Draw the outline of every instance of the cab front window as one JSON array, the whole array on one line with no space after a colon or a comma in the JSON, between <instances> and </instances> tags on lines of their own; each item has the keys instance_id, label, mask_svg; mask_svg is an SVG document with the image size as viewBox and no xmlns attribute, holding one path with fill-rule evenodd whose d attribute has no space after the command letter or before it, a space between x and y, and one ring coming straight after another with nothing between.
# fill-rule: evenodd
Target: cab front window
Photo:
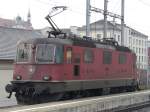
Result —
<instances>
[{"instance_id":1,"label":"cab front window","mask_svg":"<svg viewBox=\"0 0 150 112\"><path fill-rule=\"evenodd\" d=\"M39 44L37 45L36 56L36 62L39 63L54 63L55 50L55 46L51 44Z\"/></svg>"},{"instance_id":2,"label":"cab front window","mask_svg":"<svg viewBox=\"0 0 150 112\"><path fill-rule=\"evenodd\" d=\"M28 44L24 43L17 46L17 52L16 61L19 62L30 62L32 57L31 46L31 44Z\"/></svg>"}]
</instances>

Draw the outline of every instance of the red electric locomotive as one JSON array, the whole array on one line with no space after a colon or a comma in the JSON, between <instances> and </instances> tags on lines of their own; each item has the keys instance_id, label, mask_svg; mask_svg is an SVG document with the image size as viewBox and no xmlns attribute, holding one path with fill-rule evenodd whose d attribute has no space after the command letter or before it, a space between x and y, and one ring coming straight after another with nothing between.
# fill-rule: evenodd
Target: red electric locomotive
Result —
<instances>
[{"instance_id":1,"label":"red electric locomotive","mask_svg":"<svg viewBox=\"0 0 150 112\"><path fill-rule=\"evenodd\" d=\"M136 89L138 85L137 79L136 68L136 55L129 48L121 46L113 39L93 40L91 38L87 37L80 38L72 36L68 36L61 32L53 31L48 33L50 38L43 38L33 39L22 41L17 45L17 52L16 61L14 67L13 81L6 86L6 91L11 95L14 91L18 103L31 104L71 98L91 96L103 94L120 92L125 91L132 91Z\"/></svg>"},{"instance_id":2,"label":"red electric locomotive","mask_svg":"<svg viewBox=\"0 0 150 112\"><path fill-rule=\"evenodd\" d=\"M126 90L134 90L137 86L137 80L136 67L135 63L136 55L129 49L125 47L119 46L115 41L104 39L103 42L94 41L87 38L86 39L74 38L64 38L66 39L58 38L45 38L33 39L20 42L17 47L17 55L16 62L14 68L14 72L12 84L7 85L6 89L8 93L16 92L16 98L19 103L26 103L28 104L44 102L51 100L57 100L66 97L76 97L80 94L81 96L85 96L93 94L101 94L109 90L109 92L116 92Z\"/></svg>"}]
</instances>

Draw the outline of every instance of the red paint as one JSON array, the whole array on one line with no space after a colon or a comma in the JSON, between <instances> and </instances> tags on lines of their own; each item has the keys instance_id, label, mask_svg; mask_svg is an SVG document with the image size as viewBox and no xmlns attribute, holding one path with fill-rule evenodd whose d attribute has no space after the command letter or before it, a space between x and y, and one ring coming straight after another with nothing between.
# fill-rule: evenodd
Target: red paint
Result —
<instances>
[{"instance_id":1,"label":"red paint","mask_svg":"<svg viewBox=\"0 0 150 112\"><path fill-rule=\"evenodd\" d=\"M136 79L137 77L136 72L136 68L133 67L134 62L135 64L135 59L136 57L134 53L128 52L122 52L125 53L127 56L127 60L126 64L118 64L118 54L121 52L114 50L108 50L112 52L112 64L103 64L103 53L104 49L100 48L87 48L92 50L94 53L94 62L92 63L86 64L88 63L84 63L84 58L83 54L84 50L86 47L72 46L64 46L64 63L62 64L36 64L33 62L30 64L15 64L14 69L14 80L15 80L17 75L20 75L22 78L22 80L42 80L43 82L43 77L47 75L51 76L52 77L52 81L56 81L73 80L85 80L104 79L114 79L127 78L131 78ZM67 47L71 47L73 52L72 51L73 58L72 56L72 62L71 64L67 64L66 61L66 49ZM73 71L74 65L79 65L80 67L80 75L78 76L74 76ZM80 57L80 64L75 64L73 61L74 61L74 57L75 55L79 55ZM31 66L31 65L35 67L35 72L32 74L29 73L29 66Z\"/></svg>"}]
</instances>

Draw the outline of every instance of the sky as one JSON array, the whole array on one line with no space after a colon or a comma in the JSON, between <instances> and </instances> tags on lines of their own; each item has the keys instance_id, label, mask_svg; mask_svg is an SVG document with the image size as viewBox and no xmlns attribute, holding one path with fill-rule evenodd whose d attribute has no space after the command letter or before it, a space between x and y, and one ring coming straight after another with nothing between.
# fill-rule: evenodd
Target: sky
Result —
<instances>
[{"instance_id":1,"label":"sky","mask_svg":"<svg viewBox=\"0 0 150 112\"><path fill-rule=\"evenodd\" d=\"M45 19L45 16L50 12L52 7L57 6L63 5L68 7L68 9L60 14L54 17L53 18L53 19L57 25L61 28L67 28L71 26L80 26L85 25L86 21L85 16L85 8L86 0L0 0L0 16L1 18L12 19L19 15L20 16L25 20L27 19L27 14L30 9L31 15L31 21L34 28L37 29L43 28L50 25L49 24ZM150 0L125 0L125 24L130 27L135 29L145 34L146 35L150 36ZM108 11L111 12L115 13L120 14L121 10L121 0L108 0ZM103 9L104 0L91 0L91 6ZM103 18L103 15L99 13L91 12L91 19L90 17L91 22L93 22ZM119 23L120 23L120 20L115 20ZM109 18L110 21L113 18Z\"/></svg>"}]
</instances>

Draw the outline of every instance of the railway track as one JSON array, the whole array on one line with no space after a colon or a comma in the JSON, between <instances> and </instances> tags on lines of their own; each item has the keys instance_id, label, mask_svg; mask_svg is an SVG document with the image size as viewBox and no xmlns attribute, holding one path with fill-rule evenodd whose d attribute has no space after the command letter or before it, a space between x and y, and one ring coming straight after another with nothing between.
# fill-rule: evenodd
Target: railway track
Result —
<instances>
[{"instance_id":1,"label":"railway track","mask_svg":"<svg viewBox=\"0 0 150 112\"><path fill-rule=\"evenodd\" d=\"M0 112L7 112L7 110L15 109L16 108L20 108L24 106L22 105L11 105L13 106L9 105L11 106L6 106L0 107Z\"/></svg>"},{"instance_id":2,"label":"railway track","mask_svg":"<svg viewBox=\"0 0 150 112\"><path fill-rule=\"evenodd\" d=\"M10 106L6 106L0 107L0 110L3 109L13 108L18 107L22 107L24 105L8 105Z\"/></svg>"},{"instance_id":3,"label":"railway track","mask_svg":"<svg viewBox=\"0 0 150 112\"><path fill-rule=\"evenodd\" d=\"M26 105L18 105L15 99L15 102L13 98L13 100L4 99L6 100L1 101L0 99L0 102L3 102L2 105L0 103L0 112L1 112L2 108L4 110L5 109L9 109L19 107L28 106ZM68 101L77 100L88 99L96 97L105 97L113 95L116 95L114 94L110 94L108 95L104 95L96 96L84 97L80 97L72 99L65 99L58 101L54 101L48 102L46 103L51 103L64 102L62 101L66 102ZM125 94L123 93L120 93L117 95L121 94ZM131 92L127 92L125 93L129 93ZM42 104L44 103L39 103Z\"/></svg>"},{"instance_id":4,"label":"railway track","mask_svg":"<svg viewBox=\"0 0 150 112\"><path fill-rule=\"evenodd\" d=\"M132 110L137 110L143 108L144 108L150 105L150 91L141 91L139 92L134 92L124 93L112 95L99 96L93 97L83 98L71 100L60 101L47 103L34 105L19 105L7 106L0 108L0 112L31 112L29 111L38 112L47 112L48 109L49 111L50 112L55 112L58 110L66 111L71 112L73 108L74 109L78 110L82 110L81 112L84 110L86 112L90 112L86 110L93 110L94 112L98 112L106 110L108 110L108 112L121 112L123 111L128 112ZM112 111L112 109L114 110L116 111ZM91 112L93 111L89 111Z\"/></svg>"},{"instance_id":5,"label":"railway track","mask_svg":"<svg viewBox=\"0 0 150 112\"><path fill-rule=\"evenodd\" d=\"M38 112L48 112L46 111L53 112L57 112L58 110L63 111L71 112L73 110L76 112L80 110L80 112L84 111L87 112L98 112L105 111L105 110L109 112L120 112L124 111L127 112L131 110L136 110L145 107L150 104L150 100L149 95L150 95L150 91L140 91L142 92L127 93L123 94L111 95L96 97L84 98L80 99L63 101L46 103L42 104L32 105L17 105L9 107L5 107L2 109L0 109L0 112ZM114 110L116 111L111 111Z\"/></svg>"}]
</instances>

